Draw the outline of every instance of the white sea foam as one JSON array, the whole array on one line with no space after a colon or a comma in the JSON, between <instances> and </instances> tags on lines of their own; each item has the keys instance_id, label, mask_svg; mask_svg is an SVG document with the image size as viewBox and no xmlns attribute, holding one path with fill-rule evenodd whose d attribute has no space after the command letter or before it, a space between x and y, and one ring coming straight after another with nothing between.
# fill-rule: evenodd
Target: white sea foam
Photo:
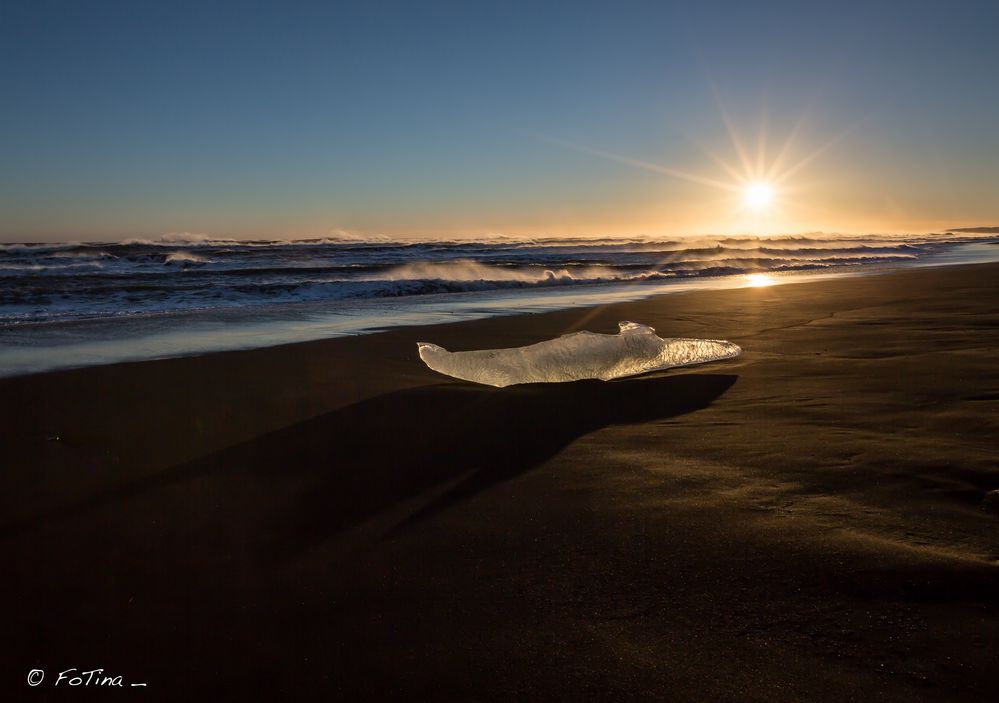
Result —
<instances>
[{"instance_id":1,"label":"white sea foam","mask_svg":"<svg viewBox=\"0 0 999 703\"><path fill-rule=\"evenodd\" d=\"M524 347L458 352L450 352L435 344L418 342L420 358L433 370L452 377L486 385L501 387L517 384L565 382L589 379L609 380L661 370L736 357L741 353L740 347L728 341L684 338L660 338L652 327L632 322L621 322L619 335L611 335L582 331Z\"/></svg>"},{"instance_id":2,"label":"white sea foam","mask_svg":"<svg viewBox=\"0 0 999 703\"><path fill-rule=\"evenodd\" d=\"M170 253L166 256L164 261L168 264L173 263L204 263L208 261L208 259L201 255L185 251L178 251Z\"/></svg>"},{"instance_id":3,"label":"white sea foam","mask_svg":"<svg viewBox=\"0 0 999 703\"><path fill-rule=\"evenodd\" d=\"M500 266L482 263L472 260L460 259L452 261L440 262L423 261L404 264L367 276L367 280L394 281L428 280L469 282L480 281L535 283L561 281L584 281L619 280L626 276L610 267L597 265L576 267L571 271L566 268L550 268L542 266Z\"/></svg>"}]
</instances>

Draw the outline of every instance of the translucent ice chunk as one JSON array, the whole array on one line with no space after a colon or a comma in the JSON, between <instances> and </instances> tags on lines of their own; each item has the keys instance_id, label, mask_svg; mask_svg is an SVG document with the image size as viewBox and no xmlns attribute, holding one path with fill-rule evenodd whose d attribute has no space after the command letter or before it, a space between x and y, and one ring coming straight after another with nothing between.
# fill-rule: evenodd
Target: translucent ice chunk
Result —
<instances>
[{"instance_id":1,"label":"translucent ice chunk","mask_svg":"<svg viewBox=\"0 0 999 703\"><path fill-rule=\"evenodd\" d=\"M659 338L652 327L631 322L620 322L620 334L612 335L582 331L524 347L458 352L450 352L435 344L418 342L420 358L434 371L463 380L500 387L516 384L562 382L590 379L610 380L665 369L736 357L741 353L740 347L727 341L677 338Z\"/></svg>"}]
</instances>

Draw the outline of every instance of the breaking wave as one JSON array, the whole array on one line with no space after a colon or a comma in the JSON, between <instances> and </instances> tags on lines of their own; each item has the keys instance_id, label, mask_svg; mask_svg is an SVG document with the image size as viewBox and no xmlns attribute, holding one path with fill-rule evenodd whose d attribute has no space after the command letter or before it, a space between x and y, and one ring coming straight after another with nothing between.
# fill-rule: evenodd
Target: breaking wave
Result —
<instances>
[{"instance_id":1,"label":"breaking wave","mask_svg":"<svg viewBox=\"0 0 999 703\"><path fill-rule=\"evenodd\" d=\"M185 251L179 251L175 252L172 252L166 256L164 261L166 264L179 263L206 263L209 259L201 255Z\"/></svg>"},{"instance_id":2,"label":"breaking wave","mask_svg":"<svg viewBox=\"0 0 999 703\"><path fill-rule=\"evenodd\" d=\"M422 261L397 266L371 276L371 280L388 280L392 281L415 280L428 280L466 282L478 281L483 282L513 282L529 284L559 282L589 282L609 280L619 280L628 277L608 266L579 266L572 270L568 268L550 268L543 266L505 266L483 263L468 259L460 259L455 261L443 262Z\"/></svg>"},{"instance_id":3,"label":"breaking wave","mask_svg":"<svg viewBox=\"0 0 999 703\"><path fill-rule=\"evenodd\" d=\"M676 279L692 279L760 272L838 270L877 265L900 265L920 261L970 242L995 241L996 234L949 233L919 236L849 236L813 234L775 237L606 238L600 239L518 239L497 235L477 240L395 242L384 238L362 238L346 231L320 238L294 241L241 241L197 233L172 233L152 240L131 239L120 242L14 243L0 244L0 325L225 308L242 308L307 301L342 301L549 287L654 284Z\"/></svg>"}]
</instances>

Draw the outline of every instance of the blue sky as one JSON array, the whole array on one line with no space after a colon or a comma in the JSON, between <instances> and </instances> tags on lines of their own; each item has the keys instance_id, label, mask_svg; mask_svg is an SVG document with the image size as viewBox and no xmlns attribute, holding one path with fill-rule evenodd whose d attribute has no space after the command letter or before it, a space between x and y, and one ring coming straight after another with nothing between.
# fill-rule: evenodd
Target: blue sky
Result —
<instances>
[{"instance_id":1,"label":"blue sky","mask_svg":"<svg viewBox=\"0 0 999 703\"><path fill-rule=\"evenodd\" d=\"M0 11L0 238L8 241L42 239L112 239L184 231L243 237L320 236L335 231L409 236L708 233L718 231L920 229L999 222L999 46L999 4L986 2L439 3L59 2L7 0ZM742 187L708 152L746 177L724 116L747 154L771 165L785 139L794 132L785 167L816 155L777 187L777 207L767 214L742 212L736 192L651 169L648 165Z\"/></svg>"}]
</instances>

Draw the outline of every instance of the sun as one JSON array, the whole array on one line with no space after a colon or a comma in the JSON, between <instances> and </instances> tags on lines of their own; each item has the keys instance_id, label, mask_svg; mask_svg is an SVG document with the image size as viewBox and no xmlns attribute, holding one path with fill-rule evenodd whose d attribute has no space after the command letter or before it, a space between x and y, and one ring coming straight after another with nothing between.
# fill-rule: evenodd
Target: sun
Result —
<instances>
[{"instance_id":1,"label":"sun","mask_svg":"<svg viewBox=\"0 0 999 703\"><path fill-rule=\"evenodd\" d=\"M746 186L743 192L743 203L754 210L762 210L773 202L774 195L774 191L772 186L766 182L756 181Z\"/></svg>"},{"instance_id":2,"label":"sun","mask_svg":"<svg viewBox=\"0 0 999 703\"><path fill-rule=\"evenodd\" d=\"M729 211L722 215L740 228L750 227L759 234L786 226L791 215L810 208L796 198L805 188L792 182L793 177L818 159L855 129L856 123L818 147L799 154L798 136L806 124L806 113L800 117L779 146L769 146L764 112L755 146L743 139L735 121L722 104L720 97L716 94L719 110L734 154L733 158L691 139L693 143L720 171L714 174L686 171L669 165L547 137L547 141L588 154L666 176L710 187L727 193L719 204Z\"/></svg>"}]
</instances>

